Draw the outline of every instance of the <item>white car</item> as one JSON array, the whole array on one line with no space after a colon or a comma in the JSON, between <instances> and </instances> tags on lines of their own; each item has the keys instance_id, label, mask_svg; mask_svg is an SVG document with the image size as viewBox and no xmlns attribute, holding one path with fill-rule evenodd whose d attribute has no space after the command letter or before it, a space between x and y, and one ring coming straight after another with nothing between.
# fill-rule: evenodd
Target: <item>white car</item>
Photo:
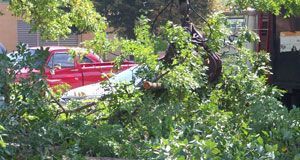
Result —
<instances>
[{"instance_id":1,"label":"white car","mask_svg":"<svg viewBox=\"0 0 300 160\"><path fill-rule=\"evenodd\" d=\"M92 84L80 87L70 90L62 95L61 100L62 102L66 102L70 100L91 99L97 99L101 98L106 95L113 93L113 85L119 83L128 83L133 82L135 86L138 86L142 81L142 79L137 77L136 75L137 71L142 67L136 65L132 67L115 75L107 80L111 87L108 87L108 85L104 85L105 82L97 83Z\"/></svg>"}]
</instances>

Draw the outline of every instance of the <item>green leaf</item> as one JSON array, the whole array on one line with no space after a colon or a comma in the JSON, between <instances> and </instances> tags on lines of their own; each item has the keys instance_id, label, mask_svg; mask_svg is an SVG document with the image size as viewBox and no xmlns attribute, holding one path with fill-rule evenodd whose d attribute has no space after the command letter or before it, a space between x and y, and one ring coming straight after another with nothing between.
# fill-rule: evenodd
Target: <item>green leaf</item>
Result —
<instances>
[{"instance_id":1,"label":"green leaf","mask_svg":"<svg viewBox=\"0 0 300 160\"><path fill-rule=\"evenodd\" d=\"M257 139L258 144L263 145L264 142L262 138L259 136Z\"/></svg>"},{"instance_id":2,"label":"green leaf","mask_svg":"<svg viewBox=\"0 0 300 160\"><path fill-rule=\"evenodd\" d=\"M0 126L0 131L6 130L5 129L1 124Z\"/></svg>"},{"instance_id":3,"label":"green leaf","mask_svg":"<svg viewBox=\"0 0 300 160\"><path fill-rule=\"evenodd\" d=\"M6 147L6 143L2 140L0 138L0 146L1 148L5 148Z\"/></svg>"},{"instance_id":4,"label":"green leaf","mask_svg":"<svg viewBox=\"0 0 300 160\"><path fill-rule=\"evenodd\" d=\"M278 147L277 143L276 145L272 145L266 144L265 148L266 146L266 151L269 152L273 152L277 151Z\"/></svg>"}]
</instances>

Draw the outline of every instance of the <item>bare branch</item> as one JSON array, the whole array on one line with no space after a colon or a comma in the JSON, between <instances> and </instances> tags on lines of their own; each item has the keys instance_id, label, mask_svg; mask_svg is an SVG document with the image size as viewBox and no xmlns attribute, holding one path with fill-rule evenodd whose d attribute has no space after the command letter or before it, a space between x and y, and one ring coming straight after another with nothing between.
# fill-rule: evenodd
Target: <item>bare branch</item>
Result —
<instances>
[{"instance_id":1,"label":"bare branch","mask_svg":"<svg viewBox=\"0 0 300 160\"><path fill-rule=\"evenodd\" d=\"M143 84L143 88L147 90L154 89L158 89L162 88L162 84L160 83L153 83L148 81L144 81Z\"/></svg>"},{"instance_id":2,"label":"bare branch","mask_svg":"<svg viewBox=\"0 0 300 160\"><path fill-rule=\"evenodd\" d=\"M68 114L69 113L75 113L85 109L87 109L91 107L96 105L98 103L94 102L89 103L87 104L74 109L69 110L65 110L61 112L60 111L60 115L62 113Z\"/></svg>"},{"instance_id":3,"label":"bare branch","mask_svg":"<svg viewBox=\"0 0 300 160\"><path fill-rule=\"evenodd\" d=\"M59 107L64 113L66 110L63 106L54 96L48 88L47 91L49 94L51 98Z\"/></svg>"}]
</instances>

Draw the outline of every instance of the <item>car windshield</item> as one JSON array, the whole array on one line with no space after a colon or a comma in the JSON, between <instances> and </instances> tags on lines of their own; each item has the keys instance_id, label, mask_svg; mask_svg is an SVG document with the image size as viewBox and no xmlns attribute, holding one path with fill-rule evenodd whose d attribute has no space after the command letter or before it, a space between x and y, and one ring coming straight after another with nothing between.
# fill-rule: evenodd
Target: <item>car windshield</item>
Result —
<instances>
[{"instance_id":1,"label":"car windshield","mask_svg":"<svg viewBox=\"0 0 300 160\"><path fill-rule=\"evenodd\" d=\"M109 82L113 83L128 82L134 81L136 83L140 81L140 78L137 77L137 74L138 70L142 68L142 67L137 65L135 66L134 66L116 75L109 79Z\"/></svg>"}]
</instances>

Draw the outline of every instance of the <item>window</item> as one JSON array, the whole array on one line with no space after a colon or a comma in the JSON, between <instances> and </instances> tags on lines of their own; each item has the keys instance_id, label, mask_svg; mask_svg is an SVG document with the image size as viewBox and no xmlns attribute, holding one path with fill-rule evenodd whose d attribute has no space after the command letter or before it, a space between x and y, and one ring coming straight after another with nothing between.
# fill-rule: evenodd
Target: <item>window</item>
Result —
<instances>
[{"instance_id":1,"label":"window","mask_svg":"<svg viewBox=\"0 0 300 160\"><path fill-rule=\"evenodd\" d=\"M80 63L93 63L93 61L87 57L85 55L80 61Z\"/></svg>"},{"instance_id":2,"label":"window","mask_svg":"<svg viewBox=\"0 0 300 160\"><path fill-rule=\"evenodd\" d=\"M48 66L49 68L53 68L55 65L59 65L63 68L73 68L74 66L74 61L73 57L70 57L72 56L66 53L55 53L51 58L49 62L48 61Z\"/></svg>"},{"instance_id":3,"label":"window","mask_svg":"<svg viewBox=\"0 0 300 160\"><path fill-rule=\"evenodd\" d=\"M237 31L244 27L245 27L246 23L245 24L245 19L242 17L228 17L227 21L228 21L230 27L233 32Z\"/></svg>"}]
</instances>

